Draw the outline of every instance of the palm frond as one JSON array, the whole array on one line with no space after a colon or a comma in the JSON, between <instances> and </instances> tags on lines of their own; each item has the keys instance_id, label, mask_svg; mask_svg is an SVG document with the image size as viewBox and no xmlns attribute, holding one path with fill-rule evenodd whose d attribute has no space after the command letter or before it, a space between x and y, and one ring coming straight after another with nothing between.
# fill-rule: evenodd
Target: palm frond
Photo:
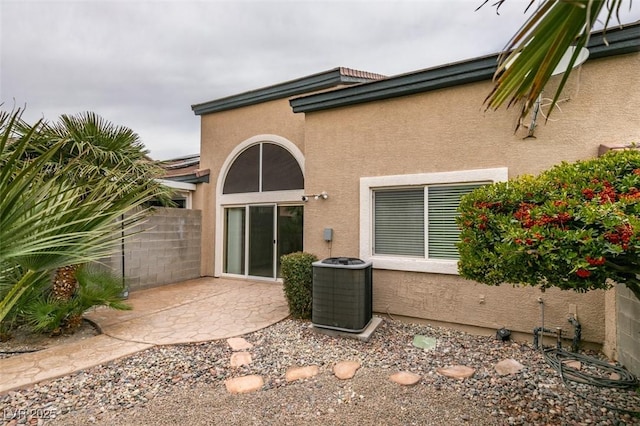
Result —
<instances>
[{"instance_id":1,"label":"palm frond","mask_svg":"<svg viewBox=\"0 0 640 426\"><path fill-rule=\"evenodd\" d=\"M24 314L28 326L35 332L51 332L60 327L63 322L73 310L73 304L66 301L59 301L41 294L41 297L31 301L26 306Z\"/></svg>"},{"instance_id":2,"label":"palm frond","mask_svg":"<svg viewBox=\"0 0 640 426\"><path fill-rule=\"evenodd\" d=\"M122 289L122 283L120 278L107 271L97 269L97 268L86 265L79 269L76 277L79 283L78 298L78 307L79 313L83 313L88 309L94 306L106 306L113 309L124 310L131 310L131 306L122 301L121 297Z\"/></svg>"},{"instance_id":3,"label":"palm frond","mask_svg":"<svg viewBox=\"0 0 640 426\"><path fill-rule=\"evenodd\" d=\"M135 134L129 129L113 126L92 113L74 117L63 116L61 123L52 125L39 122L32 126L23 123L20 109L11 114L0 113L0 242L0 265L9 268L20 268L22 275L4 293L0 305L0 323L18 301L56 268L98 260L112 253L116 248L115 242L120 240L122 230L131 235L150 210L142 208L152 198L168 194L169 190L156 181L158 169L155 164L144 160L146 152ZM126 215L125 223L120 221Z\"/></svg>"},{"instance_id":4,"label":"palm frond","mask_svg":"<svg viewBox=\"0 0 640 426\"><path fill-rule=\"evenodd\" d=\"M571 72L581 48L587 45L592 28L602 11L606 6L605 26L609 24L613 16L618 16L623 0L545 0L508 43L499 58L499 63L494 76L494 87L485 100L485 104L488 109L497 109L506 103L508 107L523 101L520 117L521 121L529 112L544 89L553 72L570 46L577 46L555 93L548 116L556 104Z\"/></svg>"}]
</instances>

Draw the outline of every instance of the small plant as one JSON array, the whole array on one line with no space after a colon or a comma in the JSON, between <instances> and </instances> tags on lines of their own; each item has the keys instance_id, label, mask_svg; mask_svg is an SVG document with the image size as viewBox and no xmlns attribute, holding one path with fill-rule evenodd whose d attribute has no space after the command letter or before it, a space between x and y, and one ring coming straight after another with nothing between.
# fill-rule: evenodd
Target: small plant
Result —
<instances>
[{"instance_id":1,"label":"small plant","mask_svg":"<svg viewBox=\"0 0 640 426\"><path fill-rule=\"evenodd\" d=\"M312 296L312 282L313 276L312 267L312 263L318 260L315 255L303 252L296 252L281 256L281 271L284 284L284 291L289 307L291 315L295 318L308 319L311 317Z\"/></svg>"},{"instance_id":2,"label":"small plant","mask_svg":"<svg viewBox=\"0 0 640 426\"><path fill-rule=\"evenodd\" d=\"M122 284L120 279L109 272L96 270L86 266L77 269L76 276L78 286L76 291L69 300L62 300L56 297L51 291L45 292L39 297L32 301L27 307L24 314L28 324L34 331L48 333L55 335L74 332L81 324L83 313L93 306L107 306L114 309L127 310L132 308L121 301Z\"/></svg>"}]
</instances>

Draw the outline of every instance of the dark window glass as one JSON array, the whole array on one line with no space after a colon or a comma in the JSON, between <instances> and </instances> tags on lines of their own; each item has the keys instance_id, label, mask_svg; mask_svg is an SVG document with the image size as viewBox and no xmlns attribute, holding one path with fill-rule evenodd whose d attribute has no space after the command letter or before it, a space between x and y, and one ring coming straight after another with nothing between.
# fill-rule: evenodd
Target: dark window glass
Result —
<instances>
[{"instance_id":1,"label":"dark window glass","mask_svg":"<svg viewBox=\"0 0 640 426\"><path fill-rule=\"evenodd\" d=\"M299 251L303 251L303 206L278 206L277 230L278 254L276 259L277 263L277 277L281 277L281 265L280 260L283 255Z\"/></svg>"},{"instance_id":2,"label":"dark window glass","mask_svg":"<svg viewBox=\"0 0 640 426\"><path fill-rule=\"evenodd\" d=\"M223 189L224 194L300 189L304 188L304 179L299 165L294 157L284 148L274 144L264 143L249 147L235 159L227 174ZM260 152L262 148L262 188L260 188Z\"/></svg>"},{"instance_id":3,"label":"dark window glass","mask_svg":"<svg viewBox=\"0 0 640 426\"><path fill-rule=\"evenodd\" d=\"M231 166L225 180L223 191L224 194L255 192L259 192L259 171L260 145L254 145L242 152L235 160Z\"/></svg>"},{"instance_id":4,"label":"dark window glass","mask_svg":"<svg viewBox=\"0 0 640 426\"><path fill-rule=\"evenodd\" d=\"M298 189L304 189L304 179L301 170L297 161L287 150L280 146L264 142L263 146L262 175L263 179L262 184L262 191L272 191Z\"/></svg>"}]
</instances>

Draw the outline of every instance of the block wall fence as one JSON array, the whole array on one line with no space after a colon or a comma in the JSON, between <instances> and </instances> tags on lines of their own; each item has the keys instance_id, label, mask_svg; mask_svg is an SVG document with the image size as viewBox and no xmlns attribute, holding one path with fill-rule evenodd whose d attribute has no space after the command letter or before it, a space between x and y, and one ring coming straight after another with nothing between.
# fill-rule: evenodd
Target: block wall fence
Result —
<instances>
[{"instance_id":1,"label":"block wall fence","mask_svg":"<svg viewBox=\"0 0 640 426\"><path fill-rule=\"evenodd\" d=\"M124 251L120 242L111 257L101 261L105 266L112 270L115 275L122 276L124 259L124 280L130 291L183 281L200 277L201 249L201 211L197 210L170 208L155 208L154 213L146 219L144 223L135 226L124 240Z\"/></svg>"},{"instance_id":2,"label":"block wall fence","mask_svg":"<svg viewBox=\"0 0 640 426\"><path fill-rule=\"evenodd\" d=\"M617 341L618 361L634 374L640 377L640 302L626 286L622 285L618 285L617 290Z\"/></svg>"}]
</instances>

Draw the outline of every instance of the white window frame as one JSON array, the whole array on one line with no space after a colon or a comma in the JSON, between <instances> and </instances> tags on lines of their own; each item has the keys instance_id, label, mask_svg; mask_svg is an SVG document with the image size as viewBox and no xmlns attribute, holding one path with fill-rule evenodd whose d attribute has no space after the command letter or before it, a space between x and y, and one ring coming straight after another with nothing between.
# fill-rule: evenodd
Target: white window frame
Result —
<instances>
[{"instance_id":1,"label":"white window frame","mask_svg":"<svg viewBox=\"0 0 640 426\"><path fill-rule=\"evenodd\" d=\"M224 225L224 208L244 205L267 204L276 204L299 203L304 193L304 189L260 192L254 193L241 193L223 194L223 188L226 176L232 164L243 151L253 145L260 143L271 143L279 145L287 150L297 161L305 177L305 157L298 147L292 142L282 136L271 134L261 134L250 137L236 146L227 157L219 172L216 184L216 221L214 264L214 277L245 277L247 276L223 273Z\"/></svg>"},{"instance_id":2,"label":"white window frame","mask_svg":"<svg viewBox=\"0 0 640 426\"><path fill-rule=\"evenodd\" d=\"M378 190L449 184L459 184L483 182L495 182L508 181L508 168L504 167L494 168L445 172L369 177L360 177L360 259L371 261L374 269L381 269L458 275L458 260L430 259L422 258L373 254L373 231L374 191ZM429 223L424 223L426 228Z\"/></svg>"},{"instance_id":3,"label":"white window frame","mask_svg":"<svg viewBox=\"0 0 640 426\"><path fill-rule=\"evenodd\" d=\"M196 185L192 183L187 183L178 181L174 181L165 179L156 179L156 181L175 190L175 193L180 195L181 197L185 198L185 209L192 209L193 202L192 200L193 194L196 190Z\"/></svg>"}]
</instances>

